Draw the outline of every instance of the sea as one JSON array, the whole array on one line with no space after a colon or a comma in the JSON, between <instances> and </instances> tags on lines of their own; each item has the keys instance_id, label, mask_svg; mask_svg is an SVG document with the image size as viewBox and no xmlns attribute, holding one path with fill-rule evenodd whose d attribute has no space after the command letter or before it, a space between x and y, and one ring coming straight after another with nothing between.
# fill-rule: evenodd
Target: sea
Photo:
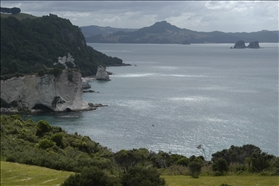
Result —
<instances>
[{"instance_id":1,"label":"sea","mask_svg":"<svg viewBox=\"0 0 279 186\"><path fill-rule=\"evenodd\" d=\"M93 140L110 149L114 152L124 149L128 150L133 149L144 148L155 152L162 151L174 154L180 154L188 157L192 155L202 155L210 161L212 153L235 146L242 146L248 144L252 144L259 147L262 151L279 156L278 134L278 43L260 43L261 49L229 49L235 44L231 43L219 44L193 44L189 45L171 44L108 44L86 43L95 49L110 56L119 58L132 66L114 67L108 67L107 71L114 73L110 77L111 81L105 81L89 80L92 90L97 92L83 94L83 100L89 102L109 105L94 111L72 112L49 114L41 114L30 117L36 121L43 119L48 121L52 126L59 126L70 133L76 133L88 136Z\"/></svg>"}]
</instances>

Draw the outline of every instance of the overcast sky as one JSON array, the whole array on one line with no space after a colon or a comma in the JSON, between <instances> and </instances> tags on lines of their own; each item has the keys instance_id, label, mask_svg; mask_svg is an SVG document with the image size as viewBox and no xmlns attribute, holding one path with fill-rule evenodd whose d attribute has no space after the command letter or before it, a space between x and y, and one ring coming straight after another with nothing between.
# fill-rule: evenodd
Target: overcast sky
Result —
<instances>
[{"instance_id":1,"label":"overcast sky","mask_svg":"<svg viewBox=\"0 0 279 186\"><path fill-rule=\"evenodd\" d=\"M212 31L235 32L249 32L265 30L279 30L278 25L278 1L136 1L50 1L1 1L1 7L19 7L23 13L28 13L37 16L48 15L51 13L70 20L74 25L81 26L95 25L102 26L108 26L120 28L140 28L150 26L156 22L164 20L180 28L185 28L196 31Z\"/></svg>"}]
</instances>

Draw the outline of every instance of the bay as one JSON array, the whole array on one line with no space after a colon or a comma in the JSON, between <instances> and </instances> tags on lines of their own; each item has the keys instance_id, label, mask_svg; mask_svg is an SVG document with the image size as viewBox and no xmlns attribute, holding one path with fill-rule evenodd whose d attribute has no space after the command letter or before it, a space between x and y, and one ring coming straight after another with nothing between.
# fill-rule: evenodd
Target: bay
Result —
<instances>
[{"instance_id":1,"label":"bay","mask_svg":"<svg viewBox=\"0 0 279 186\"><path fill-rule=\"evenodd\" d=\"M197 147L200 143L205 150L205 156L209 160L212 153L228 148L232 145L239 146L246 144L252 144L271 154L278 155L278 43L260 43L261 49L229 49L234 44L203 44L181 45L172 44L168 45L158 44L104 44L88 43L91 47L108 55L122 58L124 63L132 64L132 66L118 67L110 67L106 69L114 74L110 76L111 81L105 82L93 80L89 81L93 89L101 93L83 93L83 99L88 102L105 104L109 106L101 108L96 111L43 114L30 117L35 120L45 119L52 125L60 126L70 133L78 132L79 134L86 135L115 152L122 149L145 148L154 151L162 151L180 154L187 156L196 155L204 155Z\"/></svg>"}]
</instances>

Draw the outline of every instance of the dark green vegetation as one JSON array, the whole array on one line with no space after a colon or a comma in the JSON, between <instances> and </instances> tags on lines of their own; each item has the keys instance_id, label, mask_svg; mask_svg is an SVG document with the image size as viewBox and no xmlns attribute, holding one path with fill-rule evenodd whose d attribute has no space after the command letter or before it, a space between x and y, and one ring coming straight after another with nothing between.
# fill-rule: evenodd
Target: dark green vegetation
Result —
<instances>
[{"instance_id":1,"label":"dark green vegetation","mask_svg":"<svg viewBox=\"0 0 279 186\"><path fill-rule=\"evenodd\" d=\"M15 14L13 15L18 14L21 12L20 8L15 7L11 8L0 7L1 14L2 13Z\"/></svg>"},{"instance_id":2,"label":"dark green vegetation","mask_svg":"<svg viewBox=\"0 0 279 186\"><path fill-rule=\"evenodd\" d=\"M1 16L1 79L6 79L13 76L19 76L25 74L31 74L38 73L41 75L47 73L53 69L63 69L66 67L58 62L58 57L68 56L69 53L74 60L75 67L71 62L66 62L66 66L69 68L76 68L80 70L83 76L95 75L97 70L98 65L108 66L119 65L123 65L122 60L115 57L109 57L102 53L95 50L91 47L87 46L83 35L79 27L72 25L70 21L51 14L48 16L39 17L31 19L28 17L20 20L15 16L12 15L8 16L3 14Z\"/></svg>"},{"instance_id":3,"label":"dark green vegetation","mask_svg":"<svg viewBox=\"0 0 279 186\"><path fill-rule=\"evenodd\" d=\"M182 29L170 24L165 21L161 21L163 22L158 22L153 25L139 29L135 31L129 32L119 31L109 34L105 33L96 35L93 31L91 37L86 29L86 38L85 38L87 42L98 43L163 43L168 44L175 43L179 44L200 43L234 43L239 40L244 40L248 42L254 41L265 42L279 42L278 36L279 32L277 31L263 31L248 33L226 33L217 31L209 32L200 32L194 31L187 29Z\"/></svg>"},{"instance_id":4,"label":"dark green vegetation","mask_svg":"<svg viewBox=\"0 0 279 186\"><path fill-rule=\"evenodd\" d=\"M5 115L1 115L1 157L7 161L40 166L60 170L73 171L77 173L65 181L64 185L71 185L71 183L76 183L76 185L87 185L84 183L97 183L97 185L135 185L136 182L140 186L165 185L165 181L160 177L160 173L167 175L188 175L197 178L201 175L228 175L226 174L241 175L250 173L258 173L264 175L279 175L279 158L261 151L259 148L253 145L245 145L241 147L234 146L212 154L212 161L205 160L203 156L192 156L188 158L181 155L168 153L161 151L155 153L144 148L128 150L122 150L115 153L93 141L88 136L84 136L77 134L69 134L59 127L52 126L46 121L38 121L37 123L31 120L23 120L20 116L16 115L9 116Z\"/></svg>"}]
</instances>

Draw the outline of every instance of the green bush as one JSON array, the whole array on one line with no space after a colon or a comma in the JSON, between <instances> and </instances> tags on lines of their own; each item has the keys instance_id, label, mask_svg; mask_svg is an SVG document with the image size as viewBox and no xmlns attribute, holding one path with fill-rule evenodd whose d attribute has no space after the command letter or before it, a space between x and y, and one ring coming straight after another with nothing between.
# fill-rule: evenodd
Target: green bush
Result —
<instances>
[{"instance_id":1,"label":"green bush","mask_svg":"<svg viewBox=\"0 0 279 186\"><path fill-rule=\"evenodd\" d=\"M216 160L215 160L212 166L213 171L216 171L221 173L221 175L223 175L225 171L226 173L229 169L228 165L225 159L221 158L220 158Z\"/></svg>"},{"instance_id":2,"label":"green bush","mask_svg":"<svg viewBox=\"0 0 279 186\"><path fill-rule=\"evenodd\" d=\"M39 76L42 76L46 73L42 70L39 70L38 73Z\"/></svg>"},{"instance_id":3,"label":"green bush","mask_svg":"<svg viewBox=\"0 0 279 186\"><path fill-rule=\"evenodd\" d=\"M121 182L123 186L165 186L166 184L165 180L161 178L159 172L154 168L135 167L130 169L129 169L127 173L125 173L122 177Z\"/></svg>"},{"instance_id":4,"label":"green bush","mask_svg":"<svg viewBox=\"0 0 279 186\"><path fill-rule=\"evenodd\" d=\"M45 149L53 147L55 144L54 142L48 139L44 139L40 141L37 145L38 148Z\"/></svg>"},{"instance_id":5,"label":"green bush","mask_svg":"<svg viewBox=\"0 0 279 186\"><path fill-rule=\"evenodd\" d=\"M53 134L51 137L51 140L56 143L57 146L63 148L64 147L63 142L63 134L61 133L55 133L57 134Z\"/></svg>"},{"instance_id":6,"label":"green bush","mask_svg":"<svg viewBox=\"0 0 279 186\"><path fill-rule=\"evenodd\" d=\"M100 169L96 167L89 167L91 168L86 168L79 174L72 175L67 179L62 184L61 186L95 186L93 185L100 186L120 186L120 183L118 179L117 181L117 178L110 176Z\"/></svg>"},{"instance_id":7,"label":"green bush","mask_svg":"<svg viewBox=\"0 0 279 186\"><path fill-rule=\"evenodd\" d=\"M201 173L201 169L202 165L200 162L196 161L193 161L189 163L188 168L189 166L190 175L194 178L198 178L200 173Z\"/></svg>"},{"instance_id":8,"label":"green bush","mask_svg":"<svg viewBox=\"0 0 279 186\"><path fill-rule=\"evenodd\" d=\"M48 123L47 121L41 120L39 122L38 120L36 131L36 135L39 136L40 136L47 132L51 131L51 127Z\"/></svg>"}]
</instances>

